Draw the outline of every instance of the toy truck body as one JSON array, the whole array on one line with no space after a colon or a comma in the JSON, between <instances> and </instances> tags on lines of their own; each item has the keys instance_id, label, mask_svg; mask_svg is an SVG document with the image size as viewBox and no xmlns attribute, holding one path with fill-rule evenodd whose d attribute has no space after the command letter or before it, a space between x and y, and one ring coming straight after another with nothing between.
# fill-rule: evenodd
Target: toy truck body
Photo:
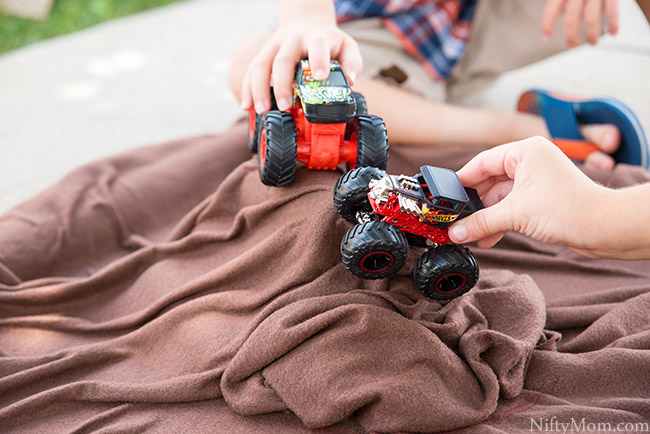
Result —
<instances>
[{"instance_id":1,"label":"toy truck body","mask_svg":"<svg viewBox=\"0 0 650 434\"><path fill-rule=\"evenodd\" d=\"M343 175L336 184L334 191L334 202L340 215L350 221L357 224L346 233L341 244L341 251L344 264L353 274L366 279L384 278L393 275L403 267L408 256L409 245L428 248L416 262L413 272L414 279L420 291L427 297L442 300L455 298L470 290L478 280L478 263L467 248L449 242L448 229L452 223L482 208L481 200L475 190L463 187L454 171L432 166L422 166L419 173L414 176L393 176L374 168L358 168Z\"/></svg>"},{"instance_id":2,"label":"toy truck body","mask_svg":"<svg viewBox=\"0 0 650 434\"><path fill-rule=\"evenodd\" d=\"M293 179L297 162L304 163L310 170L334 170L342 163L351 169L360 166L372 166L385 169L388 157L388 145L386 128L382 118L366 114L366 105L362 95L351 90L338 62L331 62L329 76L324 82L313 79L308 61L304 60L298 64L293 85L293 105L288 111L278 111L272 94L272 110L262 115L256 114L252 108L249 115L249 148L259 155L259 171L262 182L268 185L281 186L289 184Z\"/></svg>"}]
</instances>

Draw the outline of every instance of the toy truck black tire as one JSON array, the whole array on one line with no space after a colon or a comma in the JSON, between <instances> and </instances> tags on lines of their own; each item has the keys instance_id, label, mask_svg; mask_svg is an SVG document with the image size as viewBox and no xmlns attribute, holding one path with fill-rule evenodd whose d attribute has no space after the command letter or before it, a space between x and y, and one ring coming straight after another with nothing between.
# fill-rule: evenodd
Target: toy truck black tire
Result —
<instances>
[{"instance_id":1,"label":"toy truck black tire","mask_svg":"<svg viewBox=\"0 0 650 434\"><path fill-rule=\"evenodd\" d=\"M345 234L341 244L342 261L348 270L357 276L364 279L379 279L391 276L398 272L404 265L408 257L408 245L400 230L390 224L383 222L372 221L356 225Z\"/></svg>"},{"instance_id":2,"label":"toy truck black tire","mask_svg":"<svg viewBox=\"0 0 650 434\"><path fill-rule=\"evenodd\" d=\"M372 208L368 199L367 194L369 190L369 182L374 179L375 180L381 179L386 174L383 170L373 167L358 167L346 173L336 181L333 193L333 198L335 206L339 215L348 221L353 223L357 223L357 212L372 212Z\"/></svg>"},{"instance_id":3,"label":"toy truck black tire","mask_svg":"<svg viewBox=\"0 0 650 434\"><path fill-rule=\"evenodd\" d=\"M249 138L248 143L249 149L253 154L257 154L259 145L259 141L261 132L262 124L262 115L257 114L254 108L249 109ZM270 92L271 110L278 110L277 103L275 99L274 92L273 88L271 86Z\"/></svg>"},{"instance_id":4,"label":"toy truck black tire","mask_svg":"<svg viewBox=\"0 0 650 434\"><path fill-rule=\"evenodd\" d=\"M367 108L367 104L365 98L361 93L357 92L353 92L353 95L355 99L356 103L356 114L359 115L364 115L368 113Z\"/></svg>"},{"instance_id":5,"label":"toy truck black tire","mask_svg":"<svg viewBox=\"0 0 650 434\"><path fill-rule=\"evenodd\" d=\"M263 183L270 186L283 186L292 182L295 174L297 157L297 142L295 121L290 113L272 110L262 115L262 125L258 154L258 166L260 177Z\"/></svg>"},{"instance_id":6,"label":"toy truck black tire","mask_svg":"<svg viewBox=\"0 0 650 434\"><path fill-rule=\"evenodd\" d=\"M479 275L479 269L477 261L469 250L462 246L454 244L446 244L427 251L417 259L413 272L414 281L422 294L429 298L439 300L449 300L460 296L469 291L477 282Z\"/></svg>"},{"instance_id":7,"label":"toy truck black tire","mask_svg":"<svg viewBox=\"0 0 650 434\"><path fill-rule=\"evenodd\" d=\"M251 109L249 115L249 130L248 145L249 149L253 154L257 154L259 142L260 132L262 124L261 119L262 117L253 110L255 109Z\"/></svg>"},{"instance_id":8,"label":"toy truck black tire","mask_svg":"<svg viewBox=\"0 0 650 434\"><path fill-rule=\"evenodd\" d=\"M380 117L372 115L358 115L353 122L353 127L356 132L357 148L357 152L356 167L363 167L370 166L385 170L387 166L388 158L388 143L387 130L384 122Z\"/></svg>"}]
</instances>

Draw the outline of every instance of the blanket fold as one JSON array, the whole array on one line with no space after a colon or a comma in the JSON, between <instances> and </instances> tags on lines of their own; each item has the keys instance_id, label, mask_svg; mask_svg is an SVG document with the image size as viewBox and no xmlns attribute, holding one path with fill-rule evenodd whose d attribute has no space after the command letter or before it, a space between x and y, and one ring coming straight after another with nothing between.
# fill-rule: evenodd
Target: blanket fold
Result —
<instances>
[{"instance_id":1,"label":"blanket fold","mask_svg":"<svg viewBox=\"0 0 650 434\"><path fill-rule=\"evenodd\" d=\"M366 282L346 271L340 260L339 243L350 224L339 218L332 204L332 188L340 173L298 170L295 181L286 188L263 187L247 147L245 125L239 123L222 135L200 137L139 149L81 167L33 199L0 216L0 423L3 432L164 432L295 433L432 432L452 429L461 432L531 432L531 422L586 417L588 421L639 422L650 420L649 354L650 261L628 262L584 259L563 247L542 244L512 233L492 250L473 249L482 268L479 283L470 293L446 304L423 298L412 283L411 268L421 249L412 247L407 265L393 278ZM390 173L414 174L423 163L458 169L475 150L402 147L391 149ZM621 165L612 173L589 173L593 177L616 187L649 180L647 174Z\"/></svg>"}]
</instances>

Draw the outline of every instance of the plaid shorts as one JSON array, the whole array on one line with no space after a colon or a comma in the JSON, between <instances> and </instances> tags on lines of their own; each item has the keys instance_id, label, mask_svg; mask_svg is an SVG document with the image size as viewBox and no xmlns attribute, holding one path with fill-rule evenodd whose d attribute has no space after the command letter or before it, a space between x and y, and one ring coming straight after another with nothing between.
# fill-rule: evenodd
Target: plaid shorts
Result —
<instances>
[{"instance_id":1,"label":"plaid shorts","mask_svg":"<svg viewBox=\"0 0 650 434\"><path fill-rule=\"evenodd\" d=\"M448 77L456 63L464 54L471 29L471 24L476 7L477 0L422 0L418 1L408 0L334 0L338 23L368 18L380 18L384 26L396 36L409 54L419 61L430 76L437 80L443 80Z\"/></svg>"}]
</instances>

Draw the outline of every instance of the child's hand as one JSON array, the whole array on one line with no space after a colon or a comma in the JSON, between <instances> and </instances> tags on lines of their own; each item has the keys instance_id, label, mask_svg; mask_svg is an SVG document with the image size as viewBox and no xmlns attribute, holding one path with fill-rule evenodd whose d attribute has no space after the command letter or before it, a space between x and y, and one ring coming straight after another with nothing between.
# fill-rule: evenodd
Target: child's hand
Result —
<instances>
[{"instance_id":1,"label":"child's hand","mask_svg":"<svg viewBox=\"0 0 650 434\"><path fill-rule=\"evenodd\" d=\"M584 28L587 41L592 45L597 43L601 33L602 17L604 12L608 33L615 35L618 30L619 9L618 0L547 0L543 12L541 27L542 35L549 39L553 34L554 28L560 14L564 9L564 35L568 46L573 47L577 46L579 42L580 26L581 21L584 22Z\"/></svg>"},{"instance_id":2,"label":"child's hand","mask_svg":"<svg viewBox=\"0 0 650 434\"><path fill-rule=\"evenodd\" d=\"M329 74L329 63L331 58L338 59L351 84L361 72L362 60L359 49L355 41L337 27L332 0L311 1L307 6L304 2L294 0L284 0L280 5L278 27L253 60L244 77L242 88L242 108L247 110L254 105L256 112L260 114L270 109L270 83L272 85L279 110L288 110L292 103L292 91L291 86L294 76L296 64L303 58L308 57L313 76L317 80L325 80Z\"/></svg>"},{"instance_id":3,"label":"child's hand","mask_svg":"<svg viewBox=\"0 0 650 434\"><path fill-rule=\"evenodd\" d=\"M451 227L449 233L451 240L458 243L477 241L480 247L492 247L508 231L515 230L538 240L551 243L568 245L574 250L588 257L611 256L612 250L603 235L603 216L610 215L612 210L612 199L608 197L613 191L596 184L585 175L554 145L545 138L535 137L496 147L481 153L465 165L457 174L464 186L476 188L487 208L462 219Z\"/></svg>"}]
</instances>

